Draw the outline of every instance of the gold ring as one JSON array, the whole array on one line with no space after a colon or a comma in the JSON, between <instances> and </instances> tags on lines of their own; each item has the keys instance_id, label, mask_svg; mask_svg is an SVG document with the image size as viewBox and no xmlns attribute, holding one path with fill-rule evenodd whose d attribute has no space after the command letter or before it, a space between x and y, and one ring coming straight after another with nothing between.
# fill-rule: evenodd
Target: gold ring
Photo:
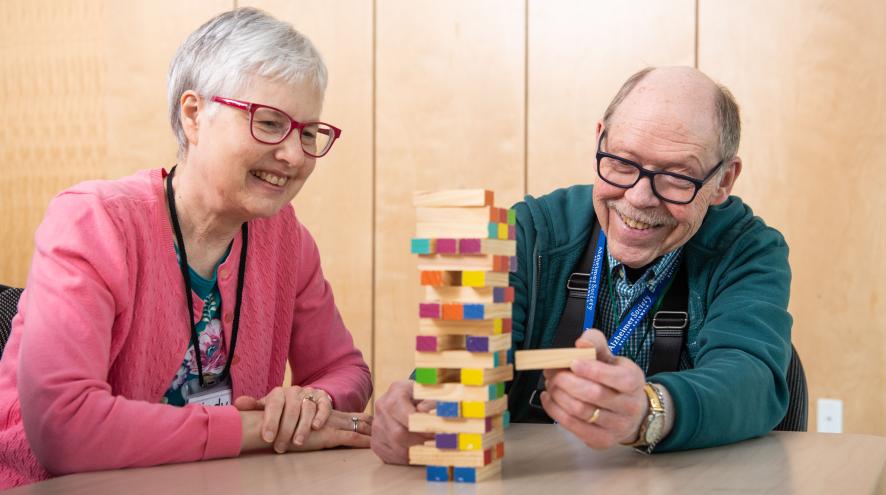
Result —
<instances>
[{"instance_id":1,"label":"gold ring","mask_svg":"<svg viewBox=\"0 0 886 495\"><path fill-rule=\"evenodd\" d=\"M599 418L600 413L601 409L600 408L596 408L592 414L586 421L589 424L594 424Z\"/></svg>"}]
</instances>

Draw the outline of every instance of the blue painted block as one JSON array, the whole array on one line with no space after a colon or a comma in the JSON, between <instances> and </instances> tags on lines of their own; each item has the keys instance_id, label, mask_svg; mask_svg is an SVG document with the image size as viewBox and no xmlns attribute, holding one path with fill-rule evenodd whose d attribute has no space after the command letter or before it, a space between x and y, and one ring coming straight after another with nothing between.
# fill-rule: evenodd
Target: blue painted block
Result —
<instances>
[{"instance_id":1,"label":"blue painted block","mask_svg":"<svg viewBox=\"0 0 886 495\"><path fill-rule=\"evenodd\" d=\"M447 482L451 480L451 468L447 466L430 466L430 465L426 467L426 477L427 481L440 481Z\"/></svg>"},{"instance_id":2,"label":"blue painted block","mask_svg":"<svg viewBox=\"0 0 886 495\"><path fill-rule=\"evenodd\" d=\"M452 433L436 433L435 436L435 444L436 448L443 449L458 449L458 434Z\"/></svg>"},{"instance_id":3,"label":"blue painted block","mask_svg":"<svg viewBox=\"0 0 886 495\"><path fill-rule=\"evenodd\" d=\"M489 352L489 338L486 336L467 336L465 342L466 350L470 352Z\"/></svg>"},{"instance_id":4,"label":"blue painted block","mask_svg":"<svg viewBox=\"0 0 886 495\"><path fill-rule=\"evenodd\" d=\"M463 319L468 320L480 320L484 319L484 304L463 304Z\"/></svg>"},{"instance_id":5,"label":"blue painted block","mask_svg":"<svg viewBox=\"0 0 886 495\"><path fill-rule=\"evenodd\" d=\"M514 362L514 350L515 349L511 348L507 350L507 364L513 364Z\"/></svg>"},{"instance_id":6,"label":"blue painted block","mask_svg":"<svg viewBox=\"0 0 886 495\"><path fill-rule=\"evenodd\" d=\"M476 468L464 467L454 467L453 472L453 477L454 481L462 483L476 483Z\"/></svg>"},{"instance_id":7,"label":"blue painted block","mask_svg":"<svg viewBox=\"0 0 886 495\"><path fill-rule=\"evenodd\" d=\"M434 251L431 239L413 238L411 241L411 253L416 254L433 254Z\"/></svg>"},{"instance_id":8,"label":"blue painted block","mask_svg":"<svg viewBox=\"0 0 886 495\"><path fill-rule=\"evenodd\" d=\"M508 428L510 424L510 415L508 410L505 410L502 416L503 416L503 428Z\"/></svg>"},{"instance_id":9,"label":"blue painted block","mask_svg":"<svg viewBox=\"0 0 886 495\"><path fill-rule=\"evenodd\" d=\"M460 411L459 402L452 402L438 401L436 410L437 416L442 417L460 417Z\"/></svg>"}]
</instances>

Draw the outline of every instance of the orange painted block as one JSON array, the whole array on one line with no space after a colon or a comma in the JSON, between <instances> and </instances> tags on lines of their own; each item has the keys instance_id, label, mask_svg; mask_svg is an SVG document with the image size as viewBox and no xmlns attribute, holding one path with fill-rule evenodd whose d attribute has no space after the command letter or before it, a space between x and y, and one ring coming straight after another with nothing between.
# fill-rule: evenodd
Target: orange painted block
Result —
<instances>
[{"instance_id":1,"label":"orange painted block","mask_svg":"<svg viewBox=\"0 0 886 495\"><path fill-rule=\"evenodd\" d=\"M446 303L442 305L442 320L464 320L464 309L462 304L458 303Z\"/></svg>"}]
</instances>

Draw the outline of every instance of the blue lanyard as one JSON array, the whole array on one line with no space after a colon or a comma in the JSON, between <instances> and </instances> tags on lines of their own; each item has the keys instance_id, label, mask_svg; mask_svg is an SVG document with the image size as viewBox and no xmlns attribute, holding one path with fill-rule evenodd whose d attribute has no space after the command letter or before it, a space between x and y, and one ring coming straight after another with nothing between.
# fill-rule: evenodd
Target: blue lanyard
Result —
<instances>
[{"instance_id":1,"label":"blue lanyard","mask_svg":"<svg viewBox=\"0 0 886 495\"><path fill-rule=\"evenodd\" d=\"M674 262L651 289L648 285L645 291L622 320L613 336L609 339L608 346L613 355L617 355L628 339L643 320L670 282L675 273L678 262ZM593 328L600 285L602 268L606 242L605 234L601 229L595 250L592 267L590 272L583 327L585 331ZM609 290L616 290L612 286Z\"/></svg>"}]
</instances>

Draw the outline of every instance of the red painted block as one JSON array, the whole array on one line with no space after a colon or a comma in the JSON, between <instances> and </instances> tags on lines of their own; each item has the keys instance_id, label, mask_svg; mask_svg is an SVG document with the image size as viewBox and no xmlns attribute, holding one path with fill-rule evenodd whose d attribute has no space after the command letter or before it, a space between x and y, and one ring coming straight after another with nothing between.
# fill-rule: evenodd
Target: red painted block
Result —
<instances>
[{"instance_id":1,"label":"red painted block","mask_svg":"<svg viewBox=\"0 0 886 495\"><path fill-rule=\"evenodd\" d=\"M508 319L503 319L502 322L502 333L511 333L512 329L512 321L509 317Z\"/></svg>"},{"instance_id":2,"label":"red painted block","mask_svg":"<svg viewBox=\"0 0 886 495\"><path fill-rule=\"evenodd\" d=\"M438 254L458 254L458 244L456 239L436 239L436 250Z\"/></svg>"},{"instance_id":3,"label":"red painted block","mask_svg":"<svg viewBox=\"0 0 886 495\"><path fill-rule=\"evenodd\" d=\"M494 459L493 456L493 449L491 448L489 449L484 450L484 460L483 464L486 465L490 464Z\"/></svg>"},{"instance_id":4,"label":"red painted block","mask_svg":"<svg viewBox=\"0 0 886 495\"><path fill-rule=\"evenodd\" d=\"M447 303L442 305L442 320L464 320L463 305L459 303Z\"/></svg>"},{"instance_id":5,"label":"red painted block","mask_svg":"<svg viewBox=\"0 0 886 495\"><path fill-rule=\"evenodd\" d=\"M416 350L418 351L437 352L437 336L428 336L420 335L416 337Z\"/></svg>"},{"instance_id":6,"label":"red painted block","mask_svg":"<svg viewBox=\"0 0 886 495\"><path fill-rule=\"evenodd\" d=\"M440 304L436 303L420 303L419 314L419 318L429 318L440 319Z\"/></svg>"},{"instance_id":7,"label":"red painted block","mask_svg":"<svg viewBox=\"0 0 886 495\"><path fill-rule=\"evenodd\" d=\"M460 239L458 248L459 254L481 254L482 248L482 239Z\"/></svg>"},{"instance_id":8,"label":"red painted block","mask_svg":"<svg viewBox=\"0 0 886 495\"><path fill-rule=\"evenodd\" d=\"M496 459L500 459L504 457L504 443L502 442L496 445Z\"/></svg>"}]
</instances>

